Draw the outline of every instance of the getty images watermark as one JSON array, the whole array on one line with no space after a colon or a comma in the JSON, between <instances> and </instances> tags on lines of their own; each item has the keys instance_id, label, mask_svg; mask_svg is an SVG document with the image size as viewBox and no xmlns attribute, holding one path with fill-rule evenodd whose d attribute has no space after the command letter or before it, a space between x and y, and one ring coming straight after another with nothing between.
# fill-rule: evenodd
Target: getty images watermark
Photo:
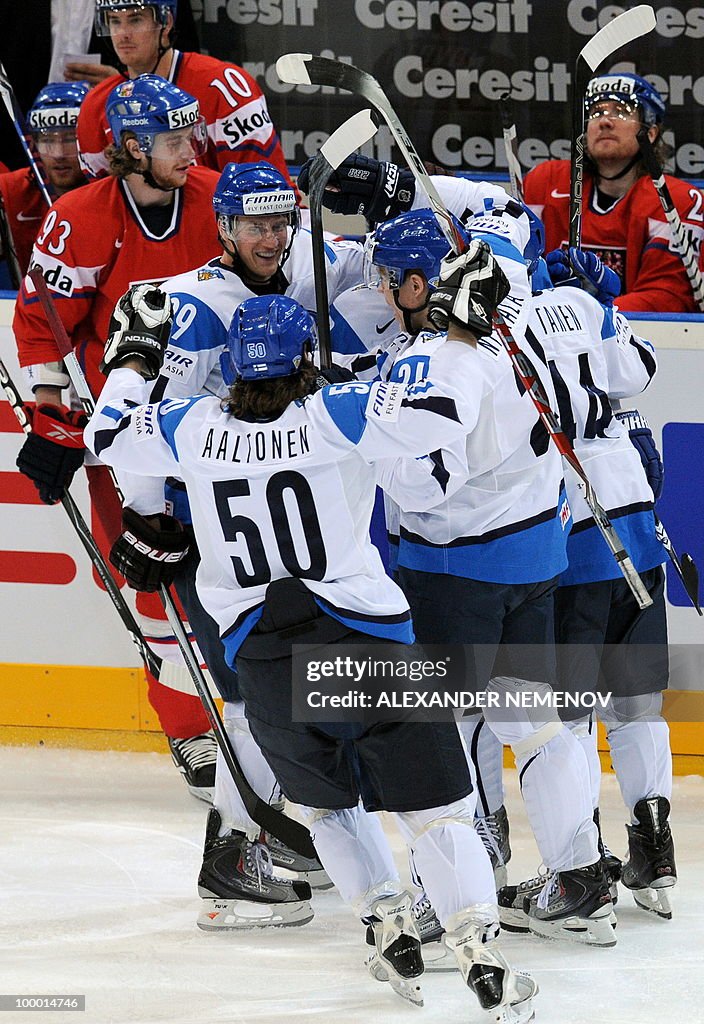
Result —
<instances>
[{"instance_id":1,"label":"getty images watermark","mask_svg":"<svg viewBox=\"0 0 704 1024\"><path fill-rule=\"evenodd\" d=\"M613 693L598 685L598 665L594 662L594 686L587 682L582 688L566 687L557 667L554 648L541 645L527 645L498 648L492 645L429 645L406 647L394 644L342 644L325 647L293 646L292 716L294 721L322 722L357 721L361 719L447 721L459 715L492 709L494 716L514 717L517 709L562 713L565 718L580 718L608 707ZM581 673L574 673L574 679L590 678L583 664ZM584 660L584 648L580 648L580 658Z\"/></svg>"}]
</instances>

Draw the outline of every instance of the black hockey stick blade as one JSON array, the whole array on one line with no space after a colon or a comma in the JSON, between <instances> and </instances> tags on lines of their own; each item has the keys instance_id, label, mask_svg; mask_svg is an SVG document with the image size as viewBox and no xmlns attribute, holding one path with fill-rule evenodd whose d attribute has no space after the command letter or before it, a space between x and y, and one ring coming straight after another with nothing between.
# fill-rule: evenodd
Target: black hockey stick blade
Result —
<instances>
[{"instance_id":1,"label":"black hockey stick blade","mask_svg":"<svg viewBox=\"0 0 704 1024\"><path fill-rule=\"evenodd\" d=\"M699 575L697 566L693 559L686 551L681 557L682 581L688 596L700 617L703 613L700 605L699 592Z\"/></svg>"},{"instance_id":2,"label":"black hockey stick blade","mask_svg":"<svg viewBox=\"0 0 704 1024\"><path fill-rule=\"evenodd\" d=\"M499 99L499 109L501 117L503 138L510 182L510 192L513 198L521 202L524 202L524 193L522 171L518 157L516 124L514 119L510 92L504 92Z\"/></svg>"},{"instance_id":3,"label":"black hockey stick blade","mask_svg":"<svg viewBox=\"0 0 704 1024\"><path fill-rule=\"evenodd\" d=\"M332 362L329 316L329 302L326 273L322 211L324 191L331 175L353 152L372 138L378 127L368 110L362 110L348 119L326 140L310 167L309 184L309 196L311 220L312 249L317 316L320 364L321 368L329 368Z\"/></svg>"},{"instance_id":4,"label":"black hockey stick blade","mask_svg":"<svg viewBox=\"0 0 704 1024\"><path fill-rule=\"evenodd\" d=\"M572 78L572 144L569 231L569 245L579 248L581 241L582 196L585 140L584 125L584 96L590 79L605 60L623 46L652 31L656 25L655 13L650 5L642 4L624 12L602 27L584 46L577 57Z\"/></svg>"}]
</instances>

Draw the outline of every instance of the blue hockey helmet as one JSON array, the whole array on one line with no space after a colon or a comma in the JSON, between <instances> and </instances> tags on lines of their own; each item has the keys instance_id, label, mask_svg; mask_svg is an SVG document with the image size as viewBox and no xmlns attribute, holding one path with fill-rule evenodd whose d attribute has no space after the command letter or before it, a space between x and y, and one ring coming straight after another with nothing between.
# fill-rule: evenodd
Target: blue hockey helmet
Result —
<instances>
[{"instance_id":1,"label":"blue hockey helmet","mask_svg":"<svg viewBox=\"0 0 704 1024\"><path fill-rule=\"evenodd\" d=\"M175 20L178 0L127 0L96 0L94 17L96 33L100 36L110 36L109 17L110 13L123 10L129 10L152 9L154 16L155 22L163 27L167 25L167 17L170 12Z\"/></svg>"},{"instance_id":2,"label":"blue hockey helmet","mask_svg":"<svg viewBox=\"0 0 704 1024\"><path fill-rule=\"evenodd\" d=\"M666 111L666 106L659 92L645 79L634 74L616 72L591 78L585 96L585 112L587 117L596 103L606 100L612 100L630 107L639 106L643 122L648 125L663 123Z\"/></svg>"},{"instance_id":3,"label":"blue hockey helmet","mask_svg":"<svg viewBox=\"0 0 704 1024\"><path fill-rule=\"evenodd\" d=\"M90 88L88 82L64 82L60 83L50 83L42 88L35 99L27 115L27 123L32 134L71 130L75 130L81 105Z\"/></svg>"},{"instance_id":4,"label":"blue hockey helmet","mask_svg":"<svg viewBox=\"0 0 704 1024\"><path fill-rule=\"evenodd\" d=\"M221 366L225 383L229 388L237 379L258 380L288 376L297 372L307 351L314 352L317 347L317 330L314 317L294 299L279 294L258 296L243 301L236 309L229 327L226 350L221 355Z\"/></svg>"},{"instance_id":5,"label":"blue hockey helmet","mask_svg":"<svg viewBox=\"0 0 704 1024\"><path fill-rule=\"evenodd\" d=\"M157 136L180 129L192 128L194 152L198 155L204 151L207 144L207 131L204 118L200 114L198 101L192 96L158 75L143 74L132 80L122 82L111 91L106 104L106 114L115 144L120 146L123 132L132 132L137 138L140 150L147 154L152 154Z\"/></svg>"},{"instance_id":6,"label":"blue hockey helmet","mask_svg":"<svg viewBox=\"0 0 704 1024\"><path fill-rule=\"evenodd\" d=\"M230 163L225 166L216 185L213 197L213 206L217 219L218 226L225 237L235 240L236 218L243 216L258 216L286 214L293 229L299 226L299 214L295 191L281 173L269 164L263 163Z\"/></svg>"},{"instance_id":7,"label":"blue hockey helmet","mask_svg":"<svg viewBox=\"0 0 704 1024\"><path fill-rule=\"evenodd\" d=\"M535 273L539 259L544 255L546 242L545 231L542 221L526 204L522 204L530 224L530 238L523 251L524 258L529 276Z\"/></svg>"},{"instance_id":8,"label":"blue hockey helmet","mask_svg":"<svg viewBox=\"0 0 704 1024\"><path fill-rule=\"evenodd\" d=\"M399 289L407 271L422 272L431 286L435 285L439 278L441 260L450 252L450 246L430 209L420 209L404 213L393 219L379 225L368 239L365 248L364 279L369 287L378 287L383 275L391 289ZM456 225L461 234L469 241L467 233L457 221Z\"/></svg>"},{"instance_id":9,"label":"blue hockey helmet","mask_svg":"<svg viewBox=\"0 0 704 1024\"><path fill-rule=\"evenodd\" d=\"M535 266L531 272L531 288L534 293L546 290L552 290L554 286L548 270L547 264L542 255L535 260Z\"/></svg>"}]
</instances>

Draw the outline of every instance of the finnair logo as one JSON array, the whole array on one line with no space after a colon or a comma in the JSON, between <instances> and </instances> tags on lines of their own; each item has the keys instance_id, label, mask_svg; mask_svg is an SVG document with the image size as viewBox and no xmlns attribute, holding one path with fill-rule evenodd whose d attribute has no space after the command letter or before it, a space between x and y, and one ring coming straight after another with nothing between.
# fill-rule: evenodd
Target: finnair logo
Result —
<instances>
[{"instance_id":1,"label":"finnair logo","mask_svg":"<svg viewBox=\"0 0 704 1024\"><path fill-rule=\"evenodd\" d=\"M293 190L278 190L278 191L254 193L243 197L243 215L265 215L283 212L290 212L295 206L295 195Z\"/></svg>"}]
</instances>

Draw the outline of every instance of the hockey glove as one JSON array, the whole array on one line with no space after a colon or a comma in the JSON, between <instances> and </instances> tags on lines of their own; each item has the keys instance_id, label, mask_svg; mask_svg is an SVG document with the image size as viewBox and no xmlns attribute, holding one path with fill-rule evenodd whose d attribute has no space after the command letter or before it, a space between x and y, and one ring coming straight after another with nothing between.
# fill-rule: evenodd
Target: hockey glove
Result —
<instances>
[{"instance_id":1,"label":"hockey glove","mask_svg":"<svg viewBox=\"0 0 704 1024\"><path fill-rule=\"evenodd\" d=\"M444 258L441 264L439 285L429 296L428 317L437 331L446 331L450 322L470 331L478 338L490 334L492 330L492 318L499 304L510 292L510 284L487 244L480 240L472 240L465 252L458 255L450 254Z\"/></svg>"},{"instance_id":2,"label":"hockey glove","mask_svg":"<svg viewBox=\"0 0 704 1024\"><path fill-rule=\"evenodd\" d=\"M664 466L650 429L645 418L636 410L628 410L616 413L616 418L628 429L630 439L639 454L650 487L653 492L654 500L658 500L662 492L664 481Z\"/></svg>"},{"instance_id":3,"label":"hockey glove","mask_svg":"<svg viewBox=\"0 0 704 1024\"><path fill-rule=\"evenodd\" d=\"M621 281L616 273L604 265L600 258L593 252L578 249L571 247L568 253L561 249L557 249L547 254L545 258L551 279L555 286L570 283L577 287L584 287L603 305L612 306L614 299L621 293Z\"/></svg>"},{"instance_id":4,"label":"hockey glove","mask_svg":"<svg viewBox=\"0 0 704 1024\"><path fill-rule=\"evenodd\" d=\"M106 375L119 366L126 360L137 356L142 358L145 364L143 375L147 381L155 379L161 368L170 333L172 321L171 301L169 296L159 289L148 285L132 286L117 302L110 321L108 337L100 370Z\"/></svg>"},{"instance_id":5,"label":"hockey glove","mask_svg":"<svg viewBox=\"0 0 704 1024\"><path fill-rule=\"evenodd\" d=\"M110 562L124 576L131 589L153 593L162 585L168 586L172 583L189 552L190 537L179 521L171 516L162 513L157 515L145 517L127 507L123 509L123 532L113 545L109 555Z\"/></svg>"},{"instance_id":6,"label":"hockey glove","mask_svg":"<svg viewBox=\"0 0 704 1024\"><path fill-rule=\"evenodd\" d=\"M330 367L319 369L319 378L320 388L329 384L345 383L356 380L355 374L351 370L344 366L333 363Z\"/></svg>"},{"instance_id":7,"label":"hockey glove","mask_svg":"<svg viewBox=\"0 0 704 1024\"><path fill-rule=\"evenodd\" d=\"M32 480L37 488L41 502L51 505L60 501L75 472L83 463L85 452L83 429L87 422L87 416L82 412L73 412L65 407L43 404L36 406L29 402L25 407L32 429L19 452L16 463L20 471Z\"/></svg>"},{"instance_id":8,"label":"hockey glove","mask_svg":"<svg viewBox=\"0 0 704 1024\"><path fill-rule=\"evenodd\" d=\"M364 215L369 222L376 223L393 218L411 207L415 193L415 185L412 173L391 162L383 162L358 154L354 154L341 163L331 176L323 196L323 205L334 213L346 215ZM296 183L307 194L309 183L309 170L313 160L309 160L302 167Z\"/></svg>"}]
</instances>

